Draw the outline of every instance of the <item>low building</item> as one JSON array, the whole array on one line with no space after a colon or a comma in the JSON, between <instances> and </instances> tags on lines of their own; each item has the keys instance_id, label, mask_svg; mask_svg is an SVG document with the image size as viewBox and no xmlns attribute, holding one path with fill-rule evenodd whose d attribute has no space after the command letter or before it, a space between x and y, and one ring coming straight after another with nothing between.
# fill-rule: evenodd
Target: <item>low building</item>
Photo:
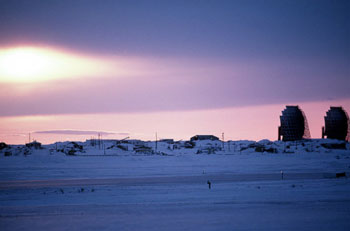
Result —
<instances>
[{"instance_id":1,"label":"low building","mask_svg":"<svg viewBox=\"0 0 350 231\"><path fill-rule=\"evenodd\" d=\"M159 142L168 143L169 144L173 144L174 142L174 140L172 139L160 139Z\"/></svg>"},{"instance_id":2,"label":"low building","mask_svg":"<svg viewBox=\"0 0 350 231\"><path fill-rule=\"evenodd\" d=\"M34 142L28 143L27 142L26 147L31 148L40 149L41 147L41 143L36 141L32 141Z\"/></svg>"},{"instance_id":3,"label":"low building","mask_svg":"<svg viewBox=\"0 0 350 231\"><path fill-rule=\"evenodd\" d=\"M192 137L191 137L190 141L194 142L193 141L205 140L209 140L214 141L219 140L219 138L213 135L196 135Z\"/></svg>"},{"instance_id":4,"label":"low building","mask_svg":"<svg viewBox=\"0 0 350 231\"><path fill-rule=\"evenodd\" d=\"M151 147L146 146L142 145L136 145L134 148L134 152L137 153L151 154L155 153L154 152Z\"/></svg>"},{"instance_id":5,"label":"low building","mask_svg":"<svg viewBox=\"0 0 350 231\"><path fill-rule=\"evenodd\" d=\"M144 141L135 139L128 139L126 140L121 140L120 143L123 143L137 145L144 145L145 143Z\"/></svg>"}]
</instances>

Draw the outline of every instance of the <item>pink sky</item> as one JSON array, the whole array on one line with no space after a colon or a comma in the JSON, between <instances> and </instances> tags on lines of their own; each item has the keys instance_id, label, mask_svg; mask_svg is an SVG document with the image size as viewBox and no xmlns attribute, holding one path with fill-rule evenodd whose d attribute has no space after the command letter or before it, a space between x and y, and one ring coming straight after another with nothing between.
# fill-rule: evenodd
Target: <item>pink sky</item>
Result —
<instances>
[{"instance_id":1,"label":"pink sky","mask_svg":"<svg viewBox=\"0 0 350 231\"><path fill-rule=\"evenodd\" d=\"M83 140L96 136L96 132L87 131L104 131L112 133L104 138L122 138L129 136L136 139L153 140L157 131L159 138L188 139L195 134L212 134L220 137L224 131L226 140L238 140L243 139L256 140L265 139L276 140L279 117L286 104L299 106L305 111L313 138L320 138L324 115L330 106L342 106L349 112L350 102L348 96L348 87L347 68L338 73L337 68L344 65L324 60L294 59L285 58L277 60L241 59L223 59L180 57L123 56L91 54L51 47L19 47L0 48L0 126L0 141L16 144L28 142L30 132L32 138L44 143L69 140ZM52 130L68 130L85 131L83 135L56 133ZM50 134L36 133L50 130ZM336 80L332 77L336 74L340 78Z\"/></svg>"},{"instance_id":2,"label":"pink sky","mask_svg":"<svg viewBox=\"0 0 350 231\"><path fill-rule=\"evenodd\" d=\"M183 139L185 140L196 134L212 134L221 138L222 131L225 135L225 140L239 140L243 139L256 140L266 139L277 140L277 128L279 125L279 117L285 106L284 104L269 105L203 110L173 111L142 113L117 113L61 115L25 116L4 117L0 118L0 140L7 143L18 144L22 144L28 141L28 132L35 139L43 143L51 143L55 141L76 140L82 140L89 139L92 135L37 134L36 131L60 130L67 129L81 131L105 131L115 133L129 133L129 135L123 134L116 134L105 136L103 138L120 139L128 136L135 139L154 140L156 131L158 134L158 138L173 138L177 140ZM314 102L291 102L287 105L299 105L307 116L312 138L321 138L321 128L324 124L324 117L326 112L330 106L343 106L346 111L350 112L350 100L335 100L337 101Z\"/></svg>"},{"instance_id":3,"label":"pink sky","mask_svg":"<svg viewBox=\"0 0 350 231\"><path fill-rule=\"evenodd\" d=\"M148 1L139 0L132 4L128 1L106 1L102 4L98 1L53 1L48 4L41 0L17 1L2 1L0 9L1 20L0 53L0 140L10 143L25 143L29 132L36 139L45 143L66 139L83 140L91 136L91 131L107 131L120 134L108 136L112 138L123 138L126 132L133 138L154 139L155 131L162 138L186 139L196 134L212 134L220 136L223 131L226 139L246 139L257 140L265 138L275 140L279 117L286 104L298 105L304 110L309 122L312 137L319 138L324 115L330 106L343 106L349 113L350 87L349 5L347 1L292 1L199 1ZM85 135L44 134L35 131L74 130L84 131Z\"/></svg>"}]
</instances>

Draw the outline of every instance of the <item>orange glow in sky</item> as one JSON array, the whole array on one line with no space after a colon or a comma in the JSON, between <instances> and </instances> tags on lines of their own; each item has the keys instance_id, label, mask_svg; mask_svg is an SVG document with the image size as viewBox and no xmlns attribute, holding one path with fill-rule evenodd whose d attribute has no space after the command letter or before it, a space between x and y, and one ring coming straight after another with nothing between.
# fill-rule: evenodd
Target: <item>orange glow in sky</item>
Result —
<instances>
[{"instance_id":1,"label":"orange glow in sky","mask_svg":"<svg viewBox=\"0 0 350 231\"><path fill-rule=\"evenodd\" d=\"M248 139L253 140L267 139L276 140L280 114L286 105L298 105L306 114L312 138L320 138L326 111L332 106L342 106L350 115L349 14L349 1L326 0L316 4L312 1L266 1L256 4L251 1L209 1L200 5L187 1L138 1L136 5L125 1L91 1L73 1L58 1L43 4L49 1L1 1L0 14L0 140L9 143L23 143L28 141L28 133L32 133L31 137L43 143L50 143L60 140L85 140L97 131L105 131L106 138L124 138L126 134L135 139L154 139L156 131L161 138L187 139L196 134L212 134L220 137L224 131L226 140ZM68 134L56 130L73 131Z\"/></svg>"},{"instance_id":2,"label":"orange glow in sky","mask_svg":"<svg viewBox=\"0 0 350 231\"><path fill-rule=\"evenodd\" d=\"M81 77L82 76L86 77L104 74L111 72L113 68L110 62L86 56L74 54L57 49L26 46L21 47L5 48L0 49L0 82L35 82L46 81L61 78Z\"/></svg>"}]
</instances>

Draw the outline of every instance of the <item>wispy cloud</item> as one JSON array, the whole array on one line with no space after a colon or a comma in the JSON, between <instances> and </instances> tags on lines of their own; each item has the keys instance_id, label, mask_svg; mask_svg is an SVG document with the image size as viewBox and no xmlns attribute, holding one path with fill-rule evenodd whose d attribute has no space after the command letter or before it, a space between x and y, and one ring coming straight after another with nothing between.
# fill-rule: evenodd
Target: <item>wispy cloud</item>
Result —
<instances>
[{"instance_id":1,"label":"wispy cloud","mask_svg":"<svg viewBox=\"0 0 350 231\"><path fill-rule=\"evenodd\" d=\"M33 133L38 134L53 134L70 135L97 135L99 134L107 136L108 135L129 135L129 133L125 133L121 132L117 133L113 132L97 131L93 131L89 130L90 131L82 130L47 130L45 131L36 131Z\"/></svg>"}]
</instances>

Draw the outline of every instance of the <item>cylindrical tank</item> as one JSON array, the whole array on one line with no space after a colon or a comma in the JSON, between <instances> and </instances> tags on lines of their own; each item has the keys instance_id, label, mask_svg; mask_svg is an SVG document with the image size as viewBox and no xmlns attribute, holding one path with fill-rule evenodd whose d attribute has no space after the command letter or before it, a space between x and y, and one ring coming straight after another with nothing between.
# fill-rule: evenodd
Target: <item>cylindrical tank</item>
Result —
<instances>
[{"instance_id":1,"label":"cylindrical tank","mask_svg":"<svg viewBox=\"0 0 350 231\"><path fill-rule=\"evenodd\" d=\"M347 140L349 137L349 119L348 115L345 110L341 107L330 107L330 109L326 112L326 116L324 117L325 121L325 125L323 137L326 136L330 139Z\"/></svg>"},{"instance_id":2,"label":"cylindrical tank","mask_svg":"<svg viewBox=\"0 0 350 231\"><path fill-rule=\"evenodd\" d=\"M279 129L279 140L282 135L282 140L285 141L292 141L304 139L309 139L310 137L310 132L308 126L307 120L302 110L297 106L286 106L286 109L283 110L281 115L280 118L281 125Z\"/></svg>"}]
</instances>

